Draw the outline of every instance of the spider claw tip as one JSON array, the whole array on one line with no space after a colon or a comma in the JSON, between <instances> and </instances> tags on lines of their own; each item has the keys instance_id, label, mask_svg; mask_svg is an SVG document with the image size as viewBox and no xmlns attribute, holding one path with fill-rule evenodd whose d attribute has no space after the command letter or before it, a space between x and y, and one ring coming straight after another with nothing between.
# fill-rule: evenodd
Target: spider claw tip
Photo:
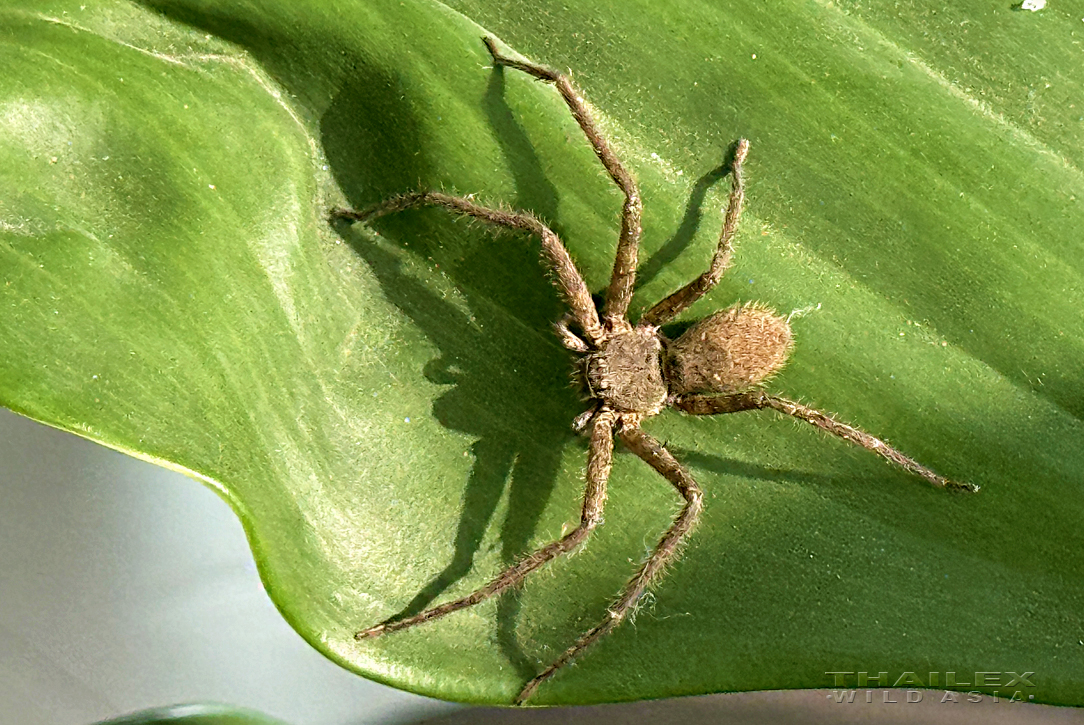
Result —
<instances>
[{"instance_id":1,"label":"spider claw tip","mask_svg":"<svg viewBox=\"0 0 1084 725\"><path fill-rule=\"evenodd\" d=\"M744 162L749 150L749 146L750 144L748 140L744 138L740 138L737 142L734 155L734 165L740 165Z\"/></svg>"},{"instance_id":2,"label":"spider claw tip","mask_svg":"<svg viewBox=\"0 0 1084 725\"><path fill-rule=\"evenodd\" d=\"M975 484L965 482L961 482L949 480L947 483L947 487L951 490L969 493L976 493L980 491L981 487Z\"/></svg>"},{"instance_id":3,"label":"spider claw tip","mask_svg":"<svg viewBox=\"0 0 1084 725\"><path fill-rule=\"evenodd\" d=\"M359 632L355 633L355 640L361 641L367 639L374 638L384 633L385 629L385 625L381 624Z\"/></svg>"}]
</instances>

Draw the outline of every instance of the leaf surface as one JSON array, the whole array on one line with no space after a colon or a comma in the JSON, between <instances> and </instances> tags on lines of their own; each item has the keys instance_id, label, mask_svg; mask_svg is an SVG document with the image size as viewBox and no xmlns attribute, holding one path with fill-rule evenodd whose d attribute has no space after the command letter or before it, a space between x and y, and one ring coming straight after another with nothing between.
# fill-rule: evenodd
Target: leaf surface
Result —
<instances>
[{"instance_id":1,"label":"leaf surface","mask_svg":"<svg viewBox=\"0 0 1084 725\"><path fill-rule=\"evenodd\" d=\"M749 199L733 270L684 320L753 299L796 316L797 352L770 388L840 414L944 474L983 486L973 498L934 491L865 452L764 412L709 420L666 413L645 425L686 463L708 493L706 512L682 557L636 617L540 691L537 703L586 703L722 691L858 685L857 672L886 673L890 683L995 691L1026 671L1034 685L1012 685L1038 702L1084 705L1084 497L1084 260L1084 143L1079 18L1055 8L1028 14L973 1L948 5L809 2L781 8L753 2L581 3L384 2L107 2L91 4L11 2L0 13L4 73L0 89L0 403L26 415L200 478L230 501L245 526L270 595L294 628L323 653L358 673L418 692L467 702L508 702L527 679L595 622L678 508L673 489L635 457L617 454L605 524L585 550L535 576L521 592L395 636L357 644L353 632L395 613L463 595L577 521L586 446L568 428L583 406L568 382L570 360L549 329L563 309L538 260L537 241L457 222L439 210L415 211L351 229L330 225L327 212L419 188L441 188L536 212L562 234L593 291L607 284L621 202L554 90L510 70L493 71L480 36L491 31L519 53L573 73L644 192L645 230L637 312L701 272L709 260L727 187L718 167L734 138L750 138Z\"/></svg>"}]
</instances>

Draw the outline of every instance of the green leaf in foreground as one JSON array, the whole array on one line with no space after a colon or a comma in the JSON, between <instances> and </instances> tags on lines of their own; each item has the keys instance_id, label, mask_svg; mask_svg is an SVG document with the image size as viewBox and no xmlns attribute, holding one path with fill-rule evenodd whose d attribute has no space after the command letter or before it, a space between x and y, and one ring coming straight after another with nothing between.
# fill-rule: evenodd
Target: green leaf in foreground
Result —
<instances>
[{"instance_id":1,"label":"green leaf in foreground","mask_svg":"<svg viewBox=\"0 0 1084 725\"><path fill-rule=\"evenodd\" d=\"M141 711L97 724L99 725L274 725L287 725L281 721L251 710L219 705L180 705Z\"/></svg>"},{"instance_id":2,"label":"green leaf in foreground","mask_svg":"<svg viewBox=\"0 0 1084 725\"><path fill-rule=\"evenodd\" d=\"M334 204L363 205L400 191L438 186L537 211L563 235L594 290L606 284L620 202L555 93L514 73L491 70L476 20L530 57L573 70L644 190L646 235L636 311L700 272L711 253L722 195L716 168L734 137L751 138L750 201L734 270L688 320L738 299L756 299L785 311L803 309L794 362L772 385L879 433L940 472L984 486L978 497L948 497L841 443L763 414L697 421L669 413L648 424L688 464L710 494L704 518L684 556L637 618L540 691L539 703L580 703L732 690L831 686L825 671L912 673L933 687L975 672L1035 672L1022 698L1084 705L1084 496L1084 319L1084 233L1078 19L1055 12L1014 13L975 2L869 11L847 3L765 8L762 4L635 3L615 22L605 1L488 7L485 3L390 2L160 2L9 3L0 14L0 403L31 417L186 472L217 488L242 517L270 595L296 629L321 652L359 673L419 692L473 702L508 702L525 680L594 622L678 506L671 489L637 459L617 456L606 525L583 552L537 576L520 593L394 637L357 644L353 632L400 610L463 594L576 519L585 449L567 427L581 405L567 383L568 360L548 328L562 309L538 264L535 242L459 224L436 210L405 214L370 229L332 230L325 217Z\"/></svg>"}]
</instances>

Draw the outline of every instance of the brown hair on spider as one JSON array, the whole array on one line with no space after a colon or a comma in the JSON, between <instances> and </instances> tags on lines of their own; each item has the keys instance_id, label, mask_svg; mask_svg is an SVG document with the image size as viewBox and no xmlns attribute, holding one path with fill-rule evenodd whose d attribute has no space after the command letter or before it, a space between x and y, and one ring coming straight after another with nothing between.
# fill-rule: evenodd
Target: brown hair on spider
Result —
<instances>
[{"instance_id":1,"label":"brown hair on spider","mask_svg":"<svg viewBox=\"0 0 1084 725\"><path fill-rule=\"evenodd\" d=\"M751 389L765 382L784 366L793 348L793 336L788 320L758 303L752 302L720 311L696 323L666 348L666 376L672 396L693 393L736 393Z\"/></svg>"},{"instance_id":2,"label":"brown hair on spider","mask_svg":"<svg viewBox=\"0 0 1084 725\"><path fill-rule=\"evenodd\" d=\"M575 350L585 352L575 378L583 383L588 397L603 402L609 408L630 415L651 416L688 394L732 394L752 390L778 372L785 364L793 347L793 336L788 320L761 304L752 302L719 311L695 323L672 342L654 325L626 326L609 334L598 348L593 350L576 345ZM572 334L565 323L562 335Z\"/></svg>"},{"instance_id":3,"label":"brown hair on spider","mask_svg":"<svg viewBox=\"0 0 1084 725\"><path fill-rule=\"evenodd\" d=\"M530 233L540 238L543 256L570 311L555 327L563 345L580 354L579 372L592 406L572 424L590 436L585 491L579 525L559 538L520 559L474 593L410 616L393 617L354 635L359 641L408 628L472 606L519 584L530 573L581 545L601 522L615 437L668 481L685 502L681 511L599 622L523 687L514 702L521 705L549 678L625 620L647 588L677 556L682 541L694 527L703 508L704 494L695 480L663 445L639 427L643 421L671 406L695 416L768 409L797 418L866 449L941 488L974 492L978 486L949 480L869 434L797 402L768 393L759 387L784 365L794 344L788 320L756 302L732 306L696 322L673 342L659 330L715 286L729 265L732 244L744 198L743 167L750 145L744 138L735 143L731 165L732 186L719 240L707 271L645 312L634 326L627 318L635 277L641 226L641 202L636 183L599 132L582 97L566 76L539 65L500 54L492 37L483 38L497 69L505 65L555 85L604 167L626 197L613 270L601 314L566 248L554 232L529 212L485 207L470 198L435 192L416 192L389 199L361 212L338 210L339 217L364 221L412 207L431 204L500 226Z\"/></svg>"}]
</instances>

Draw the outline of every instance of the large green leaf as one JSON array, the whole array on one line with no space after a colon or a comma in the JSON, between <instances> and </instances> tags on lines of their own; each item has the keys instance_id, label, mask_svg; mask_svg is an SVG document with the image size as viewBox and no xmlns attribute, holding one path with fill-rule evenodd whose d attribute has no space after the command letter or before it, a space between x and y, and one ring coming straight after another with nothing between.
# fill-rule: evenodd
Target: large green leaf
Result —
<instances>
[{"instance_id":1,"label":"large green leaf","mask_svg":"<svg viewBox=\"0 0 1084 725\"><path fill-rule=\"evenodd\" d=\"M574 72L643 189L646 233L637 311L701 271L710 255L725 187L717 168L733 138L751 138L749 196L734 270L686 319L743 298L797 311L795 359L771 387L840 413L946 474L984 486L974 498L931 490L865 452L765 413L703 421L668 412L646 425L686 462L710 494L705 515L683 557L636 619L539 691L538 703L596 702L717 691L833 685L826 671L912 673L923 684L971 689L975 672L1034 672L1020 697L1084 705L1084 425L1084 210L1084 110L1079 17L1052 6L1036 14L987 3L734 3L482 2L155 0L144 5L18 0L1 9L0 152L0 402L18 412L198 477L221 492L243 520L271 596L295 628L319 650L358 673L416 691L464 701L507 702L536 670L595 621L678 507L674 491L635 457L618 453L605 525L583 552L534 577L521 593L392 637L357 644L353 632L400 610L464 594L577 519L585 448L568 427L582 405L567 383L569 360L548 327L562 309L537 260L537 242L462 224L435 210L402 214L369 228L332 229L326 214L334 204L363 205L408 189L442 187L537 211L562 233L593 290L606 285L620 201L552 88L489 67L480 24L522 53ZM987 688L1005 693L1009 675L983 675Z\"/></svg>"}]
</instances>

